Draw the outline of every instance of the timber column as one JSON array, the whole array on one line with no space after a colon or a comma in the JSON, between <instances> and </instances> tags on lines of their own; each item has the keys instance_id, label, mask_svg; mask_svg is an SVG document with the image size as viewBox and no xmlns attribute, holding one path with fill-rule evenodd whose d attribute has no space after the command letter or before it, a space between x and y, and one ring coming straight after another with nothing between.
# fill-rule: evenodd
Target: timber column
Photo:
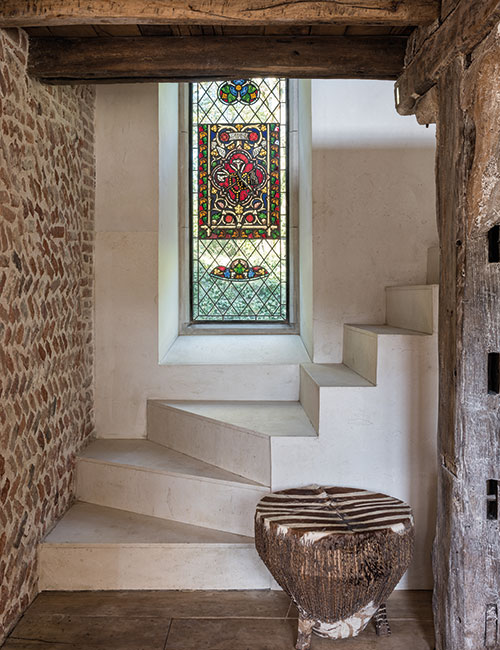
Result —
<instances>
[{"instance_id":1,"label":"timber column","mask_svg":"<svg viewBox=\"0 0 500 650\"><path fill-rule=\"evenodd\" d=\"M474 650L500 648L498 612L500 607L500 543L498 495L500 476L500 274L499 239L500 207L500 30L497 26L486 39L467 56L459 53L438 77L438 96L437 203L441 258L440 312L439 322L440 377L438 521L433 557L435 582L434 605L436 632L436 650Z\"/></svg>"}]
</instances>

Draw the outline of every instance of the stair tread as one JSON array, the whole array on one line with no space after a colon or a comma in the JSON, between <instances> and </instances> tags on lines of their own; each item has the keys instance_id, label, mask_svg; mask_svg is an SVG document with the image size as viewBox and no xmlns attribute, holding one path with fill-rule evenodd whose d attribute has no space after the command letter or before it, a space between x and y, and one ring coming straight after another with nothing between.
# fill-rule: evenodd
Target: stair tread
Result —
<instances>
[{"instance_id":1,"label":"stair tread","mask_svg":"<svg viewBox=\"0 0 500 650\"><path fill-rule=\"evenodd\" d=\"M434 291L439 289L439 284L421 284L419 285L398 285L388 286L384 288L388 291L395 291L402 290L400 291L416 290L421 291L425 290L430 291Z\"/></svg>"},{"instance_id":2,"label":"stair tread","mask_svg":"<svg viewBox=\"0 0 500 650\"><path fill-rule=\"evenodd\" d=\"M256 482L187 455L172 450L156 443L142 439L99 439L94 441L78 455L80 459L124 466L155 472L180 475L201 480L213 481L239 485L245 487L267 491L266 487Z\"/></svg>"},{"instance_id":3,"label":"stair tread","mask_svg":"<svg viewBox=\"0 0 500 650\"><path fill-rule=\"evenodd\" d=\"M430 336L423 332L386 325L382 325L346 324L345 327L366 332L375 336L382 335L401 335L424 336Z\"/></svg>"},{"instance_id":4,"label":"stair tread","mask_svg":"<svg viewBox=\"0 0 500 650\"><path fill-rule=\"evenodd\" d=\"M75 545L122 544L126 545L135 544L245 544L253 546L253 538L217 530L191 525L83 502L78 502L73 505L50 533L45 538L42 544L68 544Z\"/></svg>"},{"instance_id":5,"label":"stair tread","mask_svg":"<svg viewBox=\"0 0 500 650\"><path fill-rule=\"evenodd\" d=\"M250 433L268 437L316 437L317 435L307 415L299 402L273 401L246 402L242 401L217 401L205 402L156 400L158 405L188 413L197 416L220 422L246 431Z\"/></svg>"},{"instance_id":6,"label":"stair tread","mask_svg":"<svg viewBox=\"0 0 500 650\"><path fill-rule=\"evenodd\" d=\"M343 364L322 364L308 363L301 365L304 369L317 384L322 387L373 387L373 384L350 368Z\"/></svg>"}]
</instances>

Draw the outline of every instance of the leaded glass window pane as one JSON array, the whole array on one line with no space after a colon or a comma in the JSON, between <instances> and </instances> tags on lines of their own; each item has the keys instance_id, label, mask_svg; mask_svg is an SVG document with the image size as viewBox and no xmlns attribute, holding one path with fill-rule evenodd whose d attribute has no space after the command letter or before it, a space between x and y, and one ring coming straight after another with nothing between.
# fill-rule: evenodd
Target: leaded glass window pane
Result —
<instances>
[{"instance_id":1,"label":"leaded glass window pane","mask_svg":"<svg viewBox=\"0 0 500 650\"><path fill-rule=\"evenodd\" d=\"M288 322L288 277L287 254L288 247L287 190L287 83L286 79L267 78L234 80L191 84L192 163L191 268L192 277L191 310L192 322Z\"/></svg>"}]
</instances>

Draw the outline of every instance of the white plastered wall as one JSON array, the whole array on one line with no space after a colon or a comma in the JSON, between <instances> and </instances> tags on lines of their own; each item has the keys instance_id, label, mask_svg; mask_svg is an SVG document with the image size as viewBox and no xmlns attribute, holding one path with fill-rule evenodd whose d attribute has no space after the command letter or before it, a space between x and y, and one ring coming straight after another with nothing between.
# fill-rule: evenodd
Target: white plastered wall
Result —
<instances>
[{"instance_id":1,"label":"white plastered wall","mask_svg":"<svg viewBox=\"0 0 500 650\"><path fill-rule=\"evenodd\" d=\"M414 117L400 117L394 109L393 82L384 81L335 80L314 80L312 87L312 138L314 310L314 362L340 362L342 358L342 323L383 323L385 318L384 286L425 283L427 272L427 249L436 244L434 171L435 127L426 128L418 125Z\"/></svg>"},{"instance_id":2,"label":"white plastered wall","mask_svg":"<svg viewBox=\"0 0 500 650\"><path fill-rule=\"evenodd\" d=\"M160 204L164 218L174 224L177 217L176 183L170 178L177 164L176 136L176 100L166 87L165 113L158 114L158 88L157 84L99 86L97 90L96 137L97 173L96 243L96 417L99 437L144 437L146 433L146 400L155 398L196 399L298 399L297 369L292 364L282 366L279 372L264 364L242 365L231 378L231 392L226 393L227 377L224 366L159 366L158 359L169 345L169 340L159 337L158 322L176 323L178 311L175 304L158 312L158 248L162 249L160 277L174 297L178 286L172 280L177 261L178 243L172 228L158 227ZM312 228L300 231L301 247L312 247L312 268L300 268L300 282L311 319L300 324L307 348L316 362L341 362L343 323L384 323L384 286L426 283L427 249L437 242L434 201L434 131L417 125L413 118L398 117L393 107L393 86L391 82L313 81L311 88L312 116L312 152L303 149L298 153L305 175L309 157L313 161L301 192L300 209L306 211L312 206ZM426 499L433 504L435 454L433 432L425 430L425 450L419 442L420 453L401 454L405 465L397 468L402 480L387 484L386 490L397 495L421 493L422 466L426 466ZM336 457L355 457L358 451L346 433L342 451L336 447L341 439L325 425L322 467L333 466ZM382 488L369 459L360 454L358 472L365 486ZM159 132L172 138L172 155L159 157ZM427 587L430 574L428 558L423 582L413 578L407 586ZM415 398L408 394L408 414L414 419ZM433 527L431 507L426 518L429 542Z\"/></svg>"},{"instance_id":3,"label":"white plastered wall","mask_svg":"<svg viewBox=\"0 0 500 650\"><path fill-rule=\"evenodd\" d=\"M138 438L146 436L146 403L148 399L247 399L298 400L299 361L308 360L305 348L291 337L282 337L279 355L268 349L268 337L262 336L238 356L232 354L231 379L228 383L227 365L220 361L220 347L213 337L197 337L196 345L187 350L191 356L189 363L181 358L186 350L180 345L171 365L160 365L158 361L175 337L174 329L178 318L176 261L178 252L176 179L171 183L170 173L177 166L177 104L174 85L162 87L162 112L159 116L159 89L157 84L102 85L97 88L96 133L97 177L96 182L96 245L95 254L96 426L98 436L108 438ZM160 162L159 139L160 128L171 139L171 151L164 147ZM159 313L159 289L172 295L172 304L162 303ZM227 343L227 347L238 348L234 335ZM159 248L161 252L161 284L159 288ZM158 323L167 326L160 337ZM160 205L163 223L159 230ZM253 363L257 357L262 360L262 365Z\"/></svg>"},{"instance_id":4,"label":"white plastered wall","mask_svg":"<svg viewBox=\"0 0 500 650\"><path fill-rule=\"evenodd\" d=\"M312 81L312 176L306 172L309 151L299 151L305 190L301 192L300 209L305 213L311 202L307 187L312 189L312 233L304 229L300 235L302 249L312 244L312 268L301 268L300 284L313 321L302 319L301 328L308 351L316 362L341 362L343 323L384 323L384 287L388 285L426 283L427 249L437 241L434 211L434 131L417 125L415 119L399 117L393 107L393 83L376 81ZM96 215L96 358L97 424L100 436L145 436L145 399L157 397L187 398L209 394L190 385L196 374L186 369L159 367L158 360L171 341L158 335L158 321L172 325L177 319L177 304L158 313L158 244L167 254L161 256L164 281L173 297L178 297L176 283L171 281L177 261L178 248L172 225L177 217L176 183L167 184L178 159L172 135L177 129L176 101L172 93L164 105L168 109L158 118L158 85L150 84L98 86L97 93L96 132L97 180ZM163 158L159 185L159 129L172 137L172 157ZM270 378L264 394L293 399L297 395L291 377L288 391L273 392ZM159 195L164 215L172 224L171 232L164 228L159 240ZM258 399L259 394L243 393L232 397ZM205 385L211 377L204 372Z\"/></svg>"}]
</instances>

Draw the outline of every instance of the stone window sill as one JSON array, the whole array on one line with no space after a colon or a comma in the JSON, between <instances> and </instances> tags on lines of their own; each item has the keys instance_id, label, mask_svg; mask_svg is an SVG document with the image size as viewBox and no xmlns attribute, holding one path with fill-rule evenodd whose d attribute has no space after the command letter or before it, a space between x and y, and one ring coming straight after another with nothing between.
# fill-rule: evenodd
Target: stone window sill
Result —
<instances>
[{"instance_id":1,"label":"stone window sill","mask_svg":"<svg viewBox=\"0 0 500 650\"><path fill-rule=\"evenodd\" d=\"M247 364L270 365L292 365L310 362L309 356L299 335L262 334L217 334L213 335L178 336L159 365L234 365Z\"/></svg>"}]
</instances>

